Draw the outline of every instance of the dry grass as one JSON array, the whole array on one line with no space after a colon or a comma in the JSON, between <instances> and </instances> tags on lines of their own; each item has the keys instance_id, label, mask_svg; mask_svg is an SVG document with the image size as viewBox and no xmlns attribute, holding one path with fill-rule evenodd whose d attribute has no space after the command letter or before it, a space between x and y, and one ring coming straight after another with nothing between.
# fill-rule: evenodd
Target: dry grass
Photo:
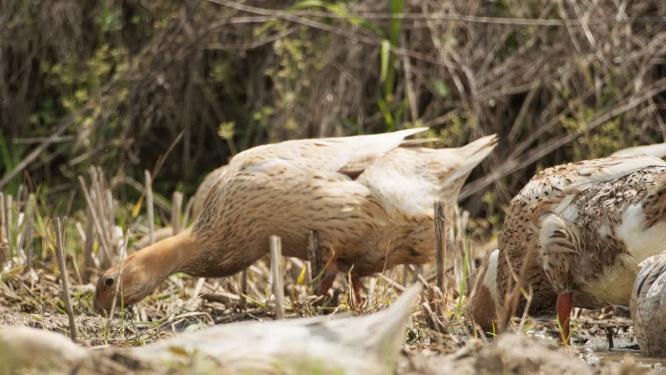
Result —
<instances>
[{"instance_id":1,"label":"dry grass","mask_svg":"<svg viewBox=\"0 0 666 375\"><path fill-rule=\"evenodd\" d=\"M275 300L268 256L252 265L243 273L231 277L215 279L199 279L180 274L170 276L158 290L136 305L125 309L120 300L115 315L109 318L96 315L92 305L95 279L102 263L120 261L126 244L132 244L149 233L144 215L134 213L148 211L146 207L135 204L121 204L99 168L90 174L93 183L82 182L91 205L79 211L74 211L64 223L63 247L70 286L70 295L79 344L96 347L112 345L121 347L141 345L196 327L247 320L271 320L276 318ZM364 314L384 308L394 300L406 286L418 281L425 284L422 301L412 316L413 322L406 335L400 373L406 373L419 367L418 363L436 353L453 353L475 339L487 342L493 336L475 330L463 315L467 294L473 278L468 269L476 257L464 237L466 215L456 215L454 235L447 245L449 252L443 290L436 286L437 271L434 266L416 267L398 267L365 280L367 301L361 306L354 304L349 277L338 277L332 290L325 296L315 296L307 267L309 263L293 258L282 258L285 318L329 314ZM28 205L25 194L17 199L4 195L2 201L5 208L2 235L6 250L5 259L0 276L0 326L30 326L70 334L71 326L68 322L56 254L56 233L47 209L37 203L34 216L26 215ZM615 320L586 313L582 318L574 318L574 335L590 340L598 349L604 346L606 336L610 331L622 344L632 342L632 334L628 320ZM551 341L556 337L557 328L554 321L537 321L525 317L511 319L507 330L528 332ZM32 242L21 238L28 227L25 220L32 216L34 230ZM159 215L173 213L181 220L184 214L168 206L155 209ZM32 261L28 262L26 249L34 245ZM104 205L97 197L106 197ZM95 225L88 222L94 217ZM584 352L579 348L573 352Z\"/></svg>"}]
</instances>

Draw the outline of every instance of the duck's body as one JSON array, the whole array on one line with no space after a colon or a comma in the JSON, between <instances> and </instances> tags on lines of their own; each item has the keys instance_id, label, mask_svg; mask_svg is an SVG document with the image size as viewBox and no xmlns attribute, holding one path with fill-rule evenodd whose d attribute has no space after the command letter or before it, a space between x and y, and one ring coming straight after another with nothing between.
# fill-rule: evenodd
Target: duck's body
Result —
<instances>
[{"instance_id":1,"label":"duck's body","mask_svg":"<svg viewBox=\"0 0 666 375\"><path fill-rule=\"evenodd\" d=\"M634 283L630 305L631 316L634 323L634 333L642 351L653 356L666 356L666 251L647 259L641 263L640 270Z\"/></svg>"},{"instance_id":2,"label":"duck's body","mask_svg":"<svg viewBox=\"0 0 666 375\"><path fill-rule=\"evenodd\" d=\"M502 306L510 286L515 284L513 275L520 275L525 258L532 261L526 266L523 282L532 289L531 313L550 313L556 309L568 338L568 318L572 305L594 309L609 304L628 305L632 286L640 261L666 248L666 163L660 159L645 155L624 157L612 157L567 164L547 169L537 174L511 202L497 253L493 254L495 270L486 271L497 275L495 281L487 277L481 288L495 289L495 310ZM483 304L477 298L472 304ZM528 257L531 248L534 256Z\"/></svg>"},{"instance_id":3,"label":"duck's body","mask_svg":"<svg viewBox=\"0 0 666 375\"><path fill-rule=\"evenodd\" d=\"M432 260L434 253L433 212L432 205L435 200L445 200L451 208L468 174L495 146L495 136L484 137L462 148L454 149L400 148L404 138L427 129L420 128L376 135L290 141L253 148L236 155L209 191L200 214L191 230L133 254L126 262L128 283L143 285L137 293L142 297L168 275L178 271L198 276L215 277L230 275L243 269L267 253L269 235L281 236L283 255L307 259L307 232L314 229L319 233L320 245L327 252L330 259L329 275L337 271L351 271L355 277L365 276L403 263L420 264ZM99 285L97 303L104 305L106 298ZM139 278L134 275L158 269L153 276ZM135 299L131 292L125 300L132 303ZM160 261L152 254L160 254Z\"/></svg>"},{"instance_id":4,"label":"duck's body","mask_svg":"<svg viewBox=\"0 0 666 375\"><path fill-rule=\"evenodd\" d=\"M173 337L134 348L91 350L78 346L59 334L34 328L0 327L0 368L3 374L41 373L156 373L287 374L387 374L394 373L406 326L410 319L413 308L420 295L421 287L417 285L408 288L388 309L363 316L337 318L330 315L274 321L249 321L220 325L178 334Z\"/></svg>"}]
</instances>

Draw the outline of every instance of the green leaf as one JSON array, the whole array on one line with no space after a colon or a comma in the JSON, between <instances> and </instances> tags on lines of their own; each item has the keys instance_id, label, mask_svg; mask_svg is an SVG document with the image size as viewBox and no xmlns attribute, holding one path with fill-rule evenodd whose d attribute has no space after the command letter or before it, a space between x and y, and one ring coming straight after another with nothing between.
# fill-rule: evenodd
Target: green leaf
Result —
<instances>
[{"instance_id":1,"label":"green leaf","mask_svg":"<svg viewBox=\"0 0 666 375\"><path fill-rule=\"evenodd\" d=\"M388 73L390 56L390 50L391 46L389 41L385 39L386 40L382 40L380 54L380 81L385 82Z\"/></svg>"}]
</instances>

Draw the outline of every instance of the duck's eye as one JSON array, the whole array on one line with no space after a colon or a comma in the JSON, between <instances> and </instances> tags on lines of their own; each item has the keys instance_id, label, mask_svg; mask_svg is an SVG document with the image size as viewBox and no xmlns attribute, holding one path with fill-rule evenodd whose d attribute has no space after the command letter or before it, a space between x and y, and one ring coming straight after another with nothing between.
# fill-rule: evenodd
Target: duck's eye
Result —
<instances>
[{"instance_id":1,"label":"duck's eye","mask_svg":"<svg viewBox=\"0 0 666 375\"><path fill-rule=\"evenodd\" d=\"M113 286L114 282L114 281L113 277L107 277L104 281L104 285L108 287L109 287Z\"/></svg>"}]
</instances>

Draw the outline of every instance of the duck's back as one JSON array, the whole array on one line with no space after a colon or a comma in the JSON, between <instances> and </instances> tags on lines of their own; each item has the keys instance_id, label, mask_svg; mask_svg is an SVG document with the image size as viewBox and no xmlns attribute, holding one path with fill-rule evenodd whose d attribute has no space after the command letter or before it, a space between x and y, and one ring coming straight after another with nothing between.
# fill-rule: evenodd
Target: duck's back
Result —
<instances>
[{"instance_id":1,"label":"duck's back","mask_svg":"<svg viewBox=\"0 0 666 375\"><path fill-rule=\"evenodd\" d=\"M627 305L638 266L641 261L664 250L666 246L666 216L664 211L666 207L662 202L666 188L661 180L666 176L666 166L653 166L640 169L622 178L598 184L579 194L572 202L568 211L579 237L580 251L572 276L584 296L578 297L589 307L595 307L610 303L615 304Z\"/></svg>"},{"instance_id":2,"label":"duck's back","mask_svg":"<svg viewBox=\"0 0 666 375\"><path fill-rule=\"evenodd\" d=\"M269 235L281 235L284 255L305 258L308 230L319 231L321 246L337 257L339 266L352 268L356 274L366 275L403 261L422 263L430 259L432 252L432 202L452 191L457 192L471 169L491 151L495 143L494 137L484 139L462 148L457 154L445 149L399 148L403 138L424 129L414 129L406 131L372 136L295 141L257 147L244 152L232 159L226 171L207 196L203 211L194 227L194 234L208 244L217 257L228 258L223 262L237 264L240 269L267 252Z\"/></svg>"}]
</instances>

